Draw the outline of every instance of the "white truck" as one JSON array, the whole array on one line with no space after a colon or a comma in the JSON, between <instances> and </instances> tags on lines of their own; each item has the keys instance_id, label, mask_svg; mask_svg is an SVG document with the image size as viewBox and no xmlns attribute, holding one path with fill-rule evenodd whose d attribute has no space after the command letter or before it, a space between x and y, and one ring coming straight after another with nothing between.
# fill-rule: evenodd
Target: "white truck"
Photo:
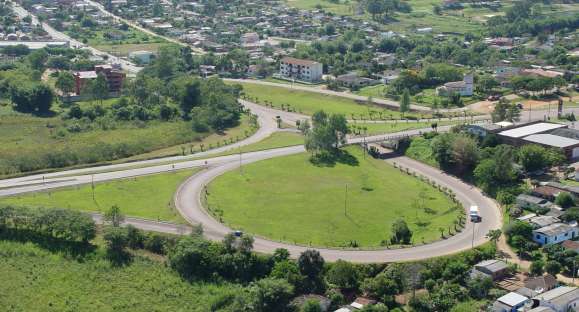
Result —
<instances>
[{"instance_id":1,"label":"white truck","mask_svg":"<svg viewBox=\"0 0 579 312\"><path fill-rule=\"evenodd\" d=\"M475 205L472 205L470 208L469 215L472 222L480 222L482 218L481 217L479 213L479 207Z\"/></svg>"}]
</instances>

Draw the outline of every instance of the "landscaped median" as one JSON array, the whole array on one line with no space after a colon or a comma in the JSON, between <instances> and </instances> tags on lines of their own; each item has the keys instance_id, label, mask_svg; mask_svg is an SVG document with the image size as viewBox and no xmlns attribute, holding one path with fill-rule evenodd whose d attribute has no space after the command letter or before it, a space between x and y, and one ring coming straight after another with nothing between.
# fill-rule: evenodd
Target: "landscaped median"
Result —
<instances>
[{"instance_id":1,"label":"landscaped median","mask_svg":"<svg viewBox=\"0 0 579 312\"><path fill-rule=\"evenodd\" d=\"M353 247L372 248L390 246L392 233L392 224L403 219L413 233L411 243L416 244L432 242L457 231L464 214L462 206L458 205L436 187L383 161L371 158L356 147L348 147L344 156L333 165L313 165L309 159L309 154L305 153L266 160L244 166L242 171L237 170L229 172L217 178L208 186L207 207L212 214L230 227L275 240L304 245L334 247Z\"/></svg>"}]
</instances>

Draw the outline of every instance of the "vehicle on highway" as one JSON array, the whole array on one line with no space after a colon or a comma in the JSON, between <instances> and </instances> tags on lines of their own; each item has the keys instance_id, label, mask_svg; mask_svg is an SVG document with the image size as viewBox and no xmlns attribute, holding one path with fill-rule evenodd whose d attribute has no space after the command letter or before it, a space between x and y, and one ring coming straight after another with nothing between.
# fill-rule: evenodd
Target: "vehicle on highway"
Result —
<instances>
[{"instance_id":1,"label":"vehicle on highway","mask_svg":"<svg viewBox=\"0 0 579 312\"><path fill-rule=\"evenodd\" d=\"M482 219L479 213L479 207L475 205L474 205L470 207L469 216L472 222L480 222Z\"/></svg>"}]
</instances>

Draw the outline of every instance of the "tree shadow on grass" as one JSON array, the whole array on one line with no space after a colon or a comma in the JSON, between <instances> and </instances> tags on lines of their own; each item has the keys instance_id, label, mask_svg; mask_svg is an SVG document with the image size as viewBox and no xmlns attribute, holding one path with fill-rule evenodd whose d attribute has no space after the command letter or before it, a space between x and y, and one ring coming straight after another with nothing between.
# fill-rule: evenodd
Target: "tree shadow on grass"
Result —
<instances>
[{"instance_id":1,"label":"tree shadow on grass","mask_svg":"<svg viewBox=\"0 0 579 312\"><path fill-rule=\"evenodd\" d=\"M25 243L29 242L33 243L39 247L53 253L63 253L78 261L83 261L85 257L91 254L96 250L96 246L86 242L69 241L67 240L56 238L43 236L32 231L24 230L0 229L0 240L17 242L21 243Z\"/></svg>"},{"instance_id":2,"label":"tree shadow on grass","mask_svg":"<svg viewBox=\"0 0 579 312\"><path fill-rule=\"evenodd\" d=\"M314 165L318 167L334 167L338 163L347 165L352 166L359 166L359 162L357 158L349 153L348 151L338 149L334 151L330 152L325 151L317 154L312 155L310 158L310 162Z\"/></svg>"}]
</instances>

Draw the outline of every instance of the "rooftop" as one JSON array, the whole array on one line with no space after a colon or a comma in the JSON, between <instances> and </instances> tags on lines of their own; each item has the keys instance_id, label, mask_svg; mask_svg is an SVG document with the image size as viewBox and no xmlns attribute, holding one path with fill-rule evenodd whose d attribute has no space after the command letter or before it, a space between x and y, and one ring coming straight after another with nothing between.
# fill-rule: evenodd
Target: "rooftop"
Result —
<instances>
[{"instance_id":1,"label":"rooftop","mask_svg":"<svg viewBox=\"0 0 579 312\"><path fill-rule=\"evenodd\" d=\"M507 306L514 307L519 305L529 300L528 298L519 294L514 292L511 292L497 299L497 301L498 301L507 305Z\"/></svg>"},{"instance_id":2,"label":"rooftop","mask_svg":"<svg viewBox=\"0 0 579 312\"><path fill-rule=\"evenodd\" d=\"M551 123L547 123L541 122L543 123L538 123L520 127L508 130L503 131L499 133L500 135L513 138L520 138L535 134L552 130L560 128L564 128L568 126L561 124Z\"/></svg>"},{"instance_id":3,"label":"rooftop","mask_svg":"<svg viewBox=\"0 0 579 312\"><path fill-rule=\"evenodd\" d=\"M564 304L574 299L579 298L579 290L577 287L561 286L548 291L541 294L535 297L534 299L538 299L544 301L549 301L553 303L559 303Z\"/></svg>"},{"instance_id":4,"label":"rooftop","mask_svg":"<svg viewBox=\"0 0 579 312\"><path fill-rule=\"evenodd\" d=\"M289 57L285 57L280 61L283 63L290 63L290 64L306 66L312 65L319 64L318 62L309 60L300 59Z\"/></svg>"},{"instance_id":5,"label":"rooftop","mask_svg":"<svg viewBox=\"0 0 579 312\"><path fill-rule=\"evenodd\" d=\"M530 195L525 194L521 194L517 196L517 200L525 201L525 202L537 204L542 204L546 202L546 200L545 199Z\"/></svg>"},{"instance_id":6,"label":"rooftop","mask_svg":"<svg viewBox=\"0 0 579 312\"><path fill-rule=\"evenodd\" d=\"M561 223L555 223L548 226L543 227L534 231L535 232L541 233L547 236L552 236L561 234L566 233L573 229L574 227L567 224Z\"/></svg>"},{"instance_id":7,"label":"rooftop","mask_svg":"<svg viewBox=\"0 0 579 312\"><path fill-rule=\"evenodd\" d=\"M524 138L524 140L529 142L560 148L570 147L572 146L579 145L579 140L569 138L550 134L533 134L535 135L530 135Z\"/></svg>"},{"instance_id":8,"label":"rooftop","mask_svg":"<svg viewBox=\"0 0 579 312\"><path fill-rule=\"evenodd\" d=\"M500 260L490 259L492 260L486 260L479 263L474 266L477 267L483 267L492 272L497 272L505 269L508 268L507 264L504 262Z\"/></svg>"}]
</instances>

